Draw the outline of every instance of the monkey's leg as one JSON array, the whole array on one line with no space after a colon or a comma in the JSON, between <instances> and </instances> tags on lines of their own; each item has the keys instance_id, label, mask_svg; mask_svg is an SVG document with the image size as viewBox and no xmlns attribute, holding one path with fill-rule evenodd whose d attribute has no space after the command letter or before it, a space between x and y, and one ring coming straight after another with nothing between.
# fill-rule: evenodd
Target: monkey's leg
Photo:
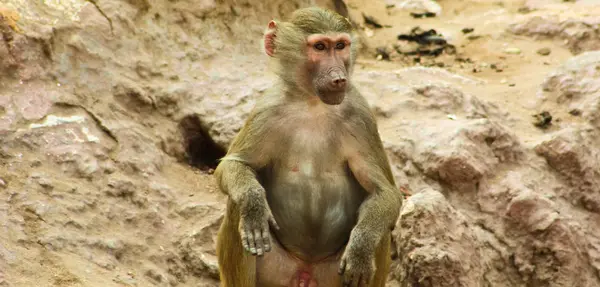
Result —
<instances>
[{"instance_id":1,"label":"monkey's leg","mask_svg":"<svg viewBox=\"0 0 600 287\"><path fill-rule=\"evenodd\" d=\"M227 210L218 234L217 245L217 251L221 282L220 287L256 287L256 258L248 253L244 251L240 235L238 230L239 216L239 212L234 206L231 201L228 201Z\"/></svg>"},{"instance_id":2,"label":"monkey's leg","mask_svg":"<svg viewBox=\"0 0 600 287\"><path fill-rule=\"evenodd\" d=\"M372 281L369 287L383 287L385 286L390 269L391 265L391 256L390 252L391 242L391 236L392 235L388 234L383 237L379 246L376 252L376 270Z\"/></svg>"},{"instance_id":3,"label":"monkey's leg","mask_svg":"<svg viewBox=\"0 0 600 287\"><path fill-rule=\"evenodd\" d=\"M257 287L341 287L341 276L337 273L341 256L341 252L321 261L317 263L308 263L290 254L281 246L277 240L273 240L271 251L258 258L256 263L257 269Z\"/></svg>"},{"instance_id":4,"label":"monkey's leg","mask_svg":"<svg viewBox=\"0 0 600 287\"><path fill-rule=\"evenodd\" d=\"M301 262L296 258L292 256L284 249L281 246L277 240L273 240L271 246L271 251L266 253L262 257L258 257L256 262L257 270L257 287L289 287L297 283L294 287L298 287L300 279L298 275L301 275L303 270ZM303 276L302 280L310 277L310 273L309 276Z\"/></svg>"},{"instance_id":5,"label":"monkey's leg","mask_svg":"<svg viewBox=\"0 0 600 287\"><path fill-rule=\"evenodd\" d=\"M257 281L256 287L342 287L341 277L338 272L342 252L332 256L317 263L307 263L290 254L280 246L279 242L274 240L272 246L272 250L261 257L258 257L256 263L257 273L256 277ZM389 234L383 238L376 252L376 270L372 281L369 287L384 287L387 279L391 264L390 250L391 238Z\"/></svg>"}]
</instances>

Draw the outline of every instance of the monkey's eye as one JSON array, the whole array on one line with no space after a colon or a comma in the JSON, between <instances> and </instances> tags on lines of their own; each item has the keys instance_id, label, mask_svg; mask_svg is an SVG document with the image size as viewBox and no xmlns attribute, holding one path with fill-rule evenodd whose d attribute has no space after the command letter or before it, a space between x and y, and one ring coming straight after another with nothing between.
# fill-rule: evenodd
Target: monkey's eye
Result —
<instances>
[{"instance_id":1,"label":"monkey's eye","mask_svg":"<svg viewBox=\"0 0 600 287\"><path fill-rule=\"evenodd\" d=\"M322 43L318 43L314 45L314 48L318 50L323 50L325 49L325 45Z\"/></svg>"},{"instance_id":2,"label":"monkey's eye","mask_svg":"<svg viewBox=\"0 0 600 287\"><path fill-rule=\"evenodd\" d=\"M336 44L336 49L337 49L341 50L345 48L345 43L341 42L340 42Z\"/></svg>"}]
</instances>

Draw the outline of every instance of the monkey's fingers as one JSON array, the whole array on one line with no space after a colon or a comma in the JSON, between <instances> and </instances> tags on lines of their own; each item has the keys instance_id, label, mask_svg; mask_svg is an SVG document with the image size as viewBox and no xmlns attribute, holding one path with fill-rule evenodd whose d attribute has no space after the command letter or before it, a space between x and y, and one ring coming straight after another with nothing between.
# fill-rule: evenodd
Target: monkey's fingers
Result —
<instances>
[{"instance_id":1,"label":"monkey's fingers","mask_svg":"<svg viewBox=\"0 0 600 287\"><path fill-rule=\"evenodd\" d=\"M353 279L352 284L353 287L360 287L364 285L361 285L362 281L362 277L364 277L364 275L360 276L362 275L360 273L355 275ZM363 286L366 287L366 286L367 285Z\"/></svg>"},{"instance_id":2,"label":"monkey's fingers","mask_svg":"<svg viewBox=\"0 0 600 287\"><path fill-rule=\"evenodd\" d=\"M277 230L279 230L280 229L273 215L269 212L269 218L268 220L269 222L272 226L274 228Z\"/></svg>"},{"instance_id":3,"label":"monkey's fingers","mask_svg":"<svg viewBox=\"0 0 600 287\"><path fill-rule=\"evenodd\" d=\"M369 286L370 282L369 278L370 276L363 274L361 282L363 284L358 286L362 286L366 287Z\"/></svg>"},{"instance_id":4,"label":"monkey's fingers","mask_svg":"<svg viewBox=\"0 0 600 287\"><path fill-rule=\"evenodd\" d=\"M262 231L262 237L265 250L263 251L268 252L271 250L271 246L269 233L268 226L265 226Z\"/></svg>"},{"instance_id":5,"label":"monkey's fingers","mask_svg":"<svg viewBox=\"0 0 600 287\"><path fill-rule=\"evenodd\" d=\"M352 286L353 278L353 274L351 273L347 273L343 275L343 285L344 287L348 287Z\"/></svg>"},{"instance_id":6,"label":"monkey's fingers","mask_svg":"<svg viewBox=\"0 0 600 287\"><path fill-rule=\"evenodd\" d=\"M257 251L256 250L256 239L254 238L254 234L253 229L249 228L247 228L246 231L248 234L248 238L250 251L252 255L256 255Z\"/></svg>"},{"instance_id":7,"label":"monkey's fingers","mask_svg":"<svg viewBox=\"0 0 600 287\"><path fill-rule=\"evenodd\" d=\"M254 229L253 231L255 244L256 248L256 252L257 256L262 256L264 252L264 246L263 242L262 233L260 229Z\"/></svg>"},{"instance_id":8,"label":"monkey's fingers","mask_svg":"<svg viewBox=\"0 0 600 287\"><path fill-rule=\"evenodd\" d=\"M342 259L339 266L338 270L338 274L343 275L345 271L346 265L346 260L347 259L343 258Z\"/></svg>"},{"instance_id":9,"label":"monkey's fingers","mask_svg":"<svg viewBox=\"0 0 600 287\"><path fill-rule=\"evenodd\" d=\"M242 244L244 248L246 251L250 251L250 249L248 241L248 234L245 229L242 229L241 232L241 238Z\"/></svg>"}]
</instances>

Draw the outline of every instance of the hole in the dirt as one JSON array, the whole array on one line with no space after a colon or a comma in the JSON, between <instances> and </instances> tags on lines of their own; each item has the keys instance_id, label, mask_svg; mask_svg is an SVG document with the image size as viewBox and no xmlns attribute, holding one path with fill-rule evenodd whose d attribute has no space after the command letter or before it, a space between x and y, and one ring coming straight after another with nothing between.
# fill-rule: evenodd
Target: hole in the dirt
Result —
<instances>
[{"instance_id":1,"label":"hole in the dirt","mask_svg":"<svg viewBox=\"0 0 600 287\"><path fill-rule=\"evenodd\" d=\"M183 136L187 159L189 164L203 170L208 170L216 168L219 159L226 155L226 151L214 142L200 121L197 116L187 116L180 121L180 129Z\"/></svg>"}]
</instances>

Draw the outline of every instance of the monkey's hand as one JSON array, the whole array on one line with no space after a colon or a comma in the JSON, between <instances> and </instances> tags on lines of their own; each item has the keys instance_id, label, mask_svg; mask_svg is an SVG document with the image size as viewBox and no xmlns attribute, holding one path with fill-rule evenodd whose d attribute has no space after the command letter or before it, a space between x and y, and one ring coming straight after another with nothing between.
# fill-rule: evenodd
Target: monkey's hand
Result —
<instances>
[{"instance_id":1,"label":"monkey's hand","mask_svg":"<svg viewBox=\"0 0 600 287\"><path fill-rule=\"evenodd\" d=\"M353 234L343 254L339 268L339 273L342 277L343 286L361 286L368 287L373 277L375 266L375 246L371 246L368 240L365 240L368 235L363 234L364 236L356 234Z\"/></svg>"},{"instance_id":2,"label":"monkey's hand","mask_svg":"<svg viewBox=\"0 0 600 287\"><path fill-rule=\"evenodd\" d=\"M264 252L269 252L271 249L270 235L269 228L269 222L277 231L279 228L267 203L264 190L258 191L251 190L245 193L240 199L240 215L239 230L243 247L253 255L263 256Z\"/></svg>"}]
</instances>

